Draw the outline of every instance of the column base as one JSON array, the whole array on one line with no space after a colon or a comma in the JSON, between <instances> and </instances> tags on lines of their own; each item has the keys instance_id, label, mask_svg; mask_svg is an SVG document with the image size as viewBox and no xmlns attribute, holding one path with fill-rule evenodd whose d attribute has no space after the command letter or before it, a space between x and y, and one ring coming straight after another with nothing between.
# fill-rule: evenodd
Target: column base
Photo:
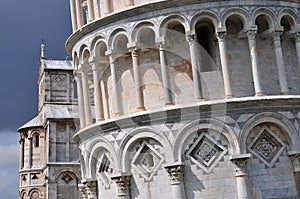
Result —
<instances>
[{"instance_id":1,"label":"column base","mask_svg":"<svg viewBox=\"0 0 300 199\"><path fill-rule=\"evenodd\" d=\"M144 111L146 110L144 106L140 107L137 107L136 110L137 112Z\"/></svg>"},{"instance_id":2,"label":"column base","mask_svg":"<svg viewBox=\"0 0 300 199\"><path fill-rule=\"evenodd\" d=\"M175 104L172 102L167 102L166 101L165 106L170 106Z\"/></svg>"},{"instance_id":3,"label":"column base","mask_svg":"<svg viewBox=\"0 0 300 199\"><path fill-rule=\"evenodd\" d=\"M198 98L194 101L198 102L202 102L206 100L203 98Z\"/></svg>"},{"instance_id":4,"label":"column base","mask_svg":"<svg viewBox=\"0 0 300 199\"><path fill-rule=\"evenodd\" d=\"M255 95L256 97L260 96L264 96L264 93L262 92L257 93Z\"/></svg>"},{"instance_id":5,"label":"column base","mask_svg":"<svg viewBox=\"0 0 300 199\"><path fill-rule=\"evenodd\" d=\"M290 95L290 92L282 92L281 95Z\"/></svg>"},{"instance_id":6,"label":"column base","mask_svg":"<svg viewBox=\"0 0 300 199\"><path fill-rule=\"evenodd\" d=\"M122 116L124 114L121 112L117 112L119 113L114 113L114 116L117 117Z\"/></svg>"},{"instance_id":7,"label":"column base","mask_svg":"<svg viewBox=\"0 0 300 199\"><path fill-rule=\"evenodd\" d=\"M226 94L225 99L230 99L235 97L232 95L227 95Z\"/></svg>"}]
</instances>

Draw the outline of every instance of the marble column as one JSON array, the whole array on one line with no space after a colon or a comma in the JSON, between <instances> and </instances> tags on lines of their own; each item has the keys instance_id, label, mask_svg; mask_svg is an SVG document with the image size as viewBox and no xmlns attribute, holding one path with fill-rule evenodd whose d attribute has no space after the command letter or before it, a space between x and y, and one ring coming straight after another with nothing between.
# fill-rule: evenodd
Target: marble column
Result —
<instances>
[{"instance_id":1,"label":"marble column","mask_svg":"<svg viewBox=\"0 0 300 199\"><path fill-rule=\"evenodd\" d=\"M131 175L127 174L122 174L120 175L111 177L112 180L117 184L118 190L118 195L117 193L118 199L130 199L130 187Z\"/></svg>"},{"instance_id":2,"label":"marble column","mask_svg":"<svg viewBox=\"0 0 300 199\"><path fill-rule=\"evenodd\" d=\"M88 181L86 182L86 186L87 198L90 199L96 199L98 198L97 194L98 196L97 189L97 181Z\"/></svg>"},{"instance_id":3,"label":"marble column","mask_svg":"<svg viewBox=\"0 0 300 199\"><path fill-rule=\"evenodd\" d=\"M88 16L89 21L93 21L95 19L95 15L94 10L93 0L87 0L87 4Z\"/></svg>"},{"instance_id":4,"label":"marble column","mask_svg":"<svg viewBox=\"0 0 300 199\"><path fill-rule=\"evenodd\" d=\"M109 59L111 72L112 90L112 101L113 113L117 116L119 116L123 114L121 100L120 94L119 83L117 79L117 73L115 67L115 58L113 54L109 54Z\"/></svg>"},{"instance_id":5,"label":"marble column","mask_svg":"<svg viewBox=\"0 0 300 199\"><path fill-rule=\"evenodd\" d=\"M95 105L94 110L95 108L95 114L96 120L97 122L105 120L104 119L104 114L103 105L102 94L99 75L99 70L97 67L95 62L94 62L92 63L91 63L93 71L94 90L94 101Z\"/></svg>"},{"instance_id":6,"label":"marble column","mask_svg":"<svg viewBox=\"0 0 300 199\"><path fill-rule=\"evenodd\" d=\"M228 98L232 98L233 96L233 95L230 78L230 74L228 64L227 54L226 39L226 32L224 31L217 33L218 37L219 48L221 61L223 78L225 91L225 97Z\"/></svg>"},{"instance_id":7,"label":"marble column","mask_svg":"<svg viewBox=\"0 0 300 199\"><path fill-rule=\"evenodd\" d=\"M251 156L250 154L240 154L242 155L237 155L230 157L230 159L234 165L235 169L235 175L237 183L238 199L246 199L250 198L248 194L247 175L246 171L248 160Z\"/></svg>"},{"instance_id":8,"label":"marble column","mask_svg":"<svg viewBox=\"0 0 300 199\"><path fill-rule=\"evenodd\" d=\"M24 140L22 137L19 142L20 144L20 168L23 169L24 167Z\"/></svg>"},{"instance_id":9,"label":"marble column","mask_svg":"<svg viewBox=\"0 0 300 199\"><path fill-rule=\"evenodd\" d=\"M171 86L169 74L167 63L166 50L163 43L162 42L158 44L159 49L160 61L161 69L162 79L165 102L165 105L173 105L172 94L171 90Z\"/></svg>"},{"instance_id":10,"label":"marble column","mask_svg":"<svg viewBox=\"0 0 300 199\"><path fill-rule=\"evenodd\" d=\"M78 183L78 188L80 192L81 198L82 199L88 199L87 191L86 184L80 183L79 185Z\"/></svg>"},{"instance_id":11,"label":"marble column","mask_svg":"<svg viewBox=\"0 0 300 199\"><path fill-rule=\"evenodd\" d=\"M295 180L296 187L298 194L299 197L300 193L300 150L298 151L289 151L288 154L290 157L293 167L294 176Z\"/></svg>"},{"instance_id":12,"label":"marble column","mask_svg":"<svg viewBox=\"0 0 300 199\"><path fill-rule=\"evenodd\" d=\"M139 53L137 49L135 49L131 51L132 59L133 68L133 72L135 87L136 96L137 104L136 109L139 110L145 110L144 103L144 99L142 87L142 82L140 76L141 76L140 73L139 66L140 68L139 59Z\"/></svg>"},{"instance_id":13,"label":"marble column","mask_svg":"<svg viewBox=\"0 0 300 199\"><path fill-rule=\"evenodd\" d=\"M86 126L91 125L93 122L91 107L90 98L89 86L87 72L82 71L81 76L82 74L82 85L83 95L84 109Z\"/></svg>"},{"instance_id":14,"label":"marble column","mask_svg":"<svg viewBox=\"0 0 300 199\"><path fill-rule=\"evenodd\" d=\"M32 144L32 139L33 141L32 137L30 137L28 138L29 144L29 148L28 161L29 161L28 164L29 165L28 168L31 168L32 166L33 153L32 152L33 147Z\"/></svg>"},{"instance_id":15,"label":"marble column","mask_svg":"<svg viewBox=\"0 0 300 199\"><path fill-rule=\"evenodd\" d=\"M134 0L125 0L125 5L128 6L133 6L134 4Z\"/></svg>"},{"instance_id":16,"label":"marble column","mask_svg":"<svg viewBox=\"0 0 300 199\"><path fill-rule=\"evenodd\" d=\"M295 39L296 48L298 61L298 66L300 70L300 32L297 32L293 34L293 36Z\"/></svg>"},{"instance_id":17,"label":"marble column","mask_svg":"<svg viewBox=\"0 0 300 199\"><path fill-rule=\"evenodd\" d=\"M108 14L112 12L111 4L110 1L112 0L104 0L104 14Z\"/></svg>"},{"instance_id":18,"label":"marble column","mask_svg":"<svg viewBox=\"0 0 300 199\"><path fill-rule=\"evenodd\" d=\"M82 86L81 73L80 73L77 71L75 71L74 74L77 87L78 100L78 104L80 123L80 127L83 128L85 127L86 123L84 109L83 94L82 90Z\"/></svg>"},{"instance_id":19,"label":"marble column","mask_svg":"<svg viewBox=\"0 0 300 199\"><path fill-rule=\"evenodd\" d=\"M198 100L202 101L203 99L201 82L200 67L201 57L198 52L197 49L197 45L199 45L196 40L196 35L194 34L192 34L187 36L187 39L189 43L190 50L190 54L192 67L193 79L195 96L196 100Z\"/></svg>"},{"instance_id":20,"label":"marble column","mask_svg":"<svg viewBox=\"0 0 300 199\"><path fill-rule=\"evenodd\" d=\"M82 27L84 25L83 14L82 4L82 0L78 0L74 1L76 2L76 13L77 21L78 29Z\"/></svg>"},{"instance_id":21,"label":"marble column","mask_svg":"<svg viewBox=\"0 0 300 199\"><path fill-rule=\"evenodd\" d=\"M186 195L184 187L184 165L180 164L171 164L173 165L169 165L165 166L165 170L166 170L170 178L171 189L172 193L172 199L186 199Z\"/></svg>"},{"instance_id":22,"label":"marble column","mask_svg":"<svg viewBox=\"0 0 300 199\"><path fill-rule=\"evenodd\" d=\"M76 4L75 0L69 0L70 2L70 10L71 14L72 28L73 32L75 32L78 28L77 21L76 8Z\"/></svg>"},{"instance_id":23,"label":"marble column","mask_svg":"<svg viewBox=\"0 0 300 199\"><path fill-rule=\"evenodd\" d=\"M261 80L261 75L258 60L257 50L256 43L256 39L257 29L256 27L248 30L247 34L248 38L250 52L252 68L252 73L254 84L255 94L256 96L260 96L264 95Z\"/></svg>"},{"instance_id":24,"label":"marble column","mask_svg":"<svg viewBox=\"0 0 300 199\"><path fill-rule=\"evenodd\" d=\"M289 94L289 90L287 82L286 71L285 72L284 60L281 45L281 39L280 37L282 33L282 31L276 31L276 29L273 33L273 38L275 53L276 60L278 72L280 85L281 90L281 94Z\"/></svg>"}]
</instances>

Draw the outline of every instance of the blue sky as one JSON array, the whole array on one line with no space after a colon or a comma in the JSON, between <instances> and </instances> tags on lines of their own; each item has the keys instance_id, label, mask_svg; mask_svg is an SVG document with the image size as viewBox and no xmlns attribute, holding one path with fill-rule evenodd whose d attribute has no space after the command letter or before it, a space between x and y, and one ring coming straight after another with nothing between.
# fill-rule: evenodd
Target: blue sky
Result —
<instances>
[{"instance_id":1,"label":"blue sky","mask_svg":"<svg viewBox=\"0 0 300 199\"><path fill-rule=\"evenodd\" d=\"M16 199L18 195L18 177L19 147L18 148L19 135L17 129L37 114L37 100L38 96L37 77L39 68L40 46L42 40L45 39L46 49L46 57L50 57L53 59L65 59L67 55L64 45L66 40L71 33L71 29L69 9L69 0L30 0L22 1L10 0L8 1L3 1L0 7L0 58L1 60L0 65L1 69L0 76L0 90L1 92L0 105L0 199Z\"/></svg>"}]
</instances>

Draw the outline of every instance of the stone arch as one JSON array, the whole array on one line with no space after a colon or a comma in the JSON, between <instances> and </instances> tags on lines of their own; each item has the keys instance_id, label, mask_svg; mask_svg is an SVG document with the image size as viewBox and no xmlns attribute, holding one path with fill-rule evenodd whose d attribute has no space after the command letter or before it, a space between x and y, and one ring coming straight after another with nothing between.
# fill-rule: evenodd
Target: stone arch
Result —
<instances>
[{"instance_id":1,"label":"stone arch","mask_svg":"<svg viewBox=\"0 0 300 199\"><path fill-rule=\"evenodd\" d=\"M76 70L80 69L78 68L79 66L79 58L76 51L75 53L74 51L73 58L74 69Z\"/></svg>"},{"instance_id":2,"label":"stone arch","mask_svg":"<svg viewBox=\"0 0 300 199\"><path fill-rule=\"evenodd\" d=\"M230 155L240 154L240 147L238 143L238 140L235 134L232 129L231 129L225 124L217 120L211 119L200 119L202 120L197 120L187 124L182 128L179 131L176 137L175 136L174 147L174 156L176 161L182 162L182 155L184 152L184 146L187 139L192 133L202 129L211 129L216 131L224 135L228 142L230 146L228 150Z\"/></svg>"},{"instance_id":3,"label":"stone arch","mask_svg":"<svg viewBox=\"0 0 300 199\"><path fill-rule=\"evenodd\" d=\"M126 37L129 42L129 38L131 37L128 36L129 34L126 30L125 28L118 28L114 30L113 30L109 36L108 43L109 50L117 50L115 49L114 49L114 45L118 39L119 36L122 35Z\"/></svg>"},{"instance_id":4,"label":"stone arch","mask_svg":"<svg viewBox=\"0 0 300 199\"><path fill-rule=\"evenodd\" d=\"M31 188L33 189L29 190L28 195L29 199L39 199L41 195L40 190L36 188Z\"/></svg>"},{"instance_id":5,"label":"stone arch","mask_svg":"<svg viewBox=\"0 0 300 199\"><path fill-rule=\"evenodd\" d=\"M266 113L261 113L254 116L248 120L241 131L240 137L239 138L239 142L241 146L241 149L242 153L246 153L247 149L246 142L246 140L252 129L257 126L264 123L271 123L275 125L276 126L280 127L287 136L289 138L290 146L290 150L298 149L299 147L297 143L299 143L299 138L297 134L297 130L295 128L285 117L277 113L269 112L264 112Z\"/></svg>"},{"instance_id":6,"label":"stone arch","mask_svg":"<svg viewBox=\"0 0 300 199\"><path fill-rule=\"evenodd\" d=\"M234 16L238 16L241 20L243 22L244 28L245 29L251 26L252 24L251 20L251 16L249 14L246 10L242 8L235 7L233 8L227 9L223 14L222 16L221 27L225 27L226 26L226 22L229 17Z\"/></svg>"},{"instance_id":7,"label":"stone arch","mask_svg":"<svg viewBox=\"0 0 300 199\"><path fill-rule=\"evenodd\" d=\"M26 189L22 189L19 194L20 195L20 199L26 199L27 198L27 194Z\"/></svg>"},{"instance_id":8,"label":"stone arch","mask_svg":"<svg viewBox=\"0 0 300 199\"><path fill-rule=\"evenodd\" d=\"M268 23L269 27L272 27L278 24L275 23L278 21L278 17L277 16L271 9L265 8L259 8L255 10L252 15L254 25L256 20L258 16L264 16Z\"/></svg>"},{"instance_id":9,"label":"stone arch","mask_svg":"<svg viewBox=\"0 0 300 199\"><path fill-rule=\"evenodd\" d=\"M291 27L293 27L297 24L299 23L299 18L298 18L296 13L291 9L287 8L285 8L281 10L278 16L278 24L281 24L282 18L287 17Z\"/></svg>"},{"instance_id":10,"label":"stone arch","mask_svg":"<svg viewBox=\"0 0 300 199\"><path fill-rule=\"evenodd\" d=\"M96 50L98 44L99 46L99 43L102 43L107 46L107 43L102 35L98 35L100 36L95 37L91 43L92 55L92 56L96 57L97 53Z\"/></svg>"},{"instance_id":11,"label":"stone arch","mask_svg":"<svg viewBox=\"0 0 300 199\"><path fill-rule=\"evenodd\" d=\"M35 130L31 132L31 136L29 137L33 138L33 147L39 147L40 143L40 136L41 132L37 130Z\"/></svg>"},{"instance_id":12,"label":"stone arch","mask_svg":"<svg viewBox=\"0 0 300 199\"><path fill-rule=\"evenodd\" d=\"M162 37L166 35L166 30L169 24L173 22L177 22L181 24L184 28L185 32L189 31L190 30L188 24L188 20L184 17L186 16L179 15L175 14L177 15L171 15L164 18L162 20L159 25L159 37Z\"/></svg>"},{"instance_id":13,"label":"stone arch","mask_svg":"<svg viewBox=\"0 0 300 199\"><path fill-rule=\"evenodd\" d=\"M155 47L151 44L154 43L155 45L155 40L157 33L155 32L156 30L154 23L153 23L150 21L144 21L142 22L137 24L132 32L131 39L132 41L137 43L138 46L136 47L147 48L153 48ZM147 38L143 38L146 36L148 36Z\"/></svg>"},{"instance_id":14,"label":"stone arch","mask_svg":"<svg viewBox=\"0 0 300 199\"><path fill-rule=\"evenodd\" d=\"M69 169L64 169L59 171L56 175L56 183L57 181L56 187L57 195L59 195L63 198L78 198L79 194L78 186L79 180L79 174L76 172L71 168Z\"/></svg>"},{"instance_id":15,"label":"stone arch","mask_svg":"<svg viewBox=\"0 0 300 199\"><path fill-rule=\"evenodd\" d=\"M128 160L128 152L131 146L137 141L141 139L149 138L154 140L161 144L164 148L165 152L165 157L166 163L173 163L174 161L172 146L170 142L166 136L162 133L152 128L148 127L140 127L142 128L135 129L127 134L127 135L122 141L120 145L118 156L120 160L121 170L123 172L129 172L130 170L130 166Z\"/></svg>"},{"instance_id":16,"label":"stone arch","mask_svg":"<svg viewBox=\"0 0 300 199\"><path fill-rule=\"evenodd\" d=\"M110 157L112 161L111 163L115 170L119 171L119 163L115 149L109 141L104 138L100 138L95 140L87 147L88 152L90 152L90 154L88 158L88 169L89 173L87 174L90 178L94 178L96 176L97 170L96 172L97 163L99 156L101 156L103 152L105 152L106 149L110 154Z\"/></svg>"},{"instance_id":17,"label":"stone arch","mask_svg":"<svg viewBox=\"0 0 300 199\"><path fill-rule=\"evenodd\" d=\"M91 54L90 49L88 47L84 47L81 52L80 55L81 55L80 58L81 63L86 64L88 64L89 61L87 60L90 58Z\"/></svg>"},{"instance_id":18,"label":"stone arch","mask_svg":"<svg viewBox=\"0 0 300 199\"><path fill-rule=\"evenodd\" d=\"M220 25L221 21L219 17L218 17L216 13L209 11L201 11L193 15L190 24L190 30L193 31L195 30L195 27L198 22L202 20L209 20L214 25L215 31Z\"/></svg>"}]
</instances>

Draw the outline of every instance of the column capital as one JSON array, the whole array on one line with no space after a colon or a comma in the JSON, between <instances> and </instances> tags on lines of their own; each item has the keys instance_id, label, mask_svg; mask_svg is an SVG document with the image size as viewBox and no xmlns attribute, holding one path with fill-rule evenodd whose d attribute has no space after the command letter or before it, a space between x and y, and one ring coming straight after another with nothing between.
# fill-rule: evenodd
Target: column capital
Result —
<instances>
[{"instance_id":1,"label":"column capital","mask_svg":"<svg viewBox=\"0 0 300 199\"><path fill-rule=\"evenodd\" d=\"M235 167L235 176L238 177L245 176L247 175L246 172L247 165L248 161L251 156L251 154L242 154L240 155L235 155L230 157L230 159L234 165Z\"/></svg>"},{"instance_id":2,"label":"column capital","mask_svg":"<svg viewBox=\"0 0 300 199\"><path fill-rule=\"evenodd\" d=\"M22 138L19 140L19 144L23 144L25 140Z\"/></svg>"},{"instance_id":3,"label":"column capital","mask_svg":"<svg viewBox=\"0 0 300 199\"><path fill-rule=\"evenodd\" d=\"M118 196L129 196L130 194L130 188L131 174L119 174L121 175L112 176L111 179L117 184L118 190Z\"/></svg>"},{"instance_id":4,"label":"column capital","mask_svg":"<svg viewBox=\"0 0 300 199\"><path fill-rule=\"evenodd\" d=\"M300 42L300 32L296 32L292 34L292 36L295 40L296 42Z\"/></svg>"},{"instance_id":5,"label":"column capital","mask_svg":"<svg viewBox=\"0 0 300 199\"><path fill-rule=\"evenodd\" d=\"M167 165L164 167L168 174L169 175L171 184L176 184L185 182L184 181L184 164L178 163L174 163L176 164Z\"/></svg>"},{"instance_id":6,"label":"column capital","mask_svg":"<svg viewBox=\"0 0 300 199\"><path fill-rule=\"evenodd\" d=\"M274 41L280 41L280 38L283 33L283 31L279 30L275 30L275 32L274 30L272 34L273 40Z\"/></svg>"},{"instance_id":7,"label":"column capital","mask_svg":"<svg viewBox=\"0 0 300 199\"><path fill-rule=\"evenodd\" d=\"M289 151L288 154L290 158L294 168L294 172L300 172L300 150L296 151Z\"/></svg>"},{"instance_id":8,"label":"column capital","mask_svg":"<svg viewBox=\"0 0 300 199\"><path fill-rule=\"evenodd\" d=\"M83 0L82 3L82 7L85 12L89 11L88 10L87 0Z\"/></svg>"},{"instance_id":9,"label":"column capital","mask_svg":"<svg viewBox=\"0 0 300 199\"><path fill-rule=\"evenodd\" d=\"M258 28L257 30L257 26L253 26L247 30L247 35L249 40L254 40L256 36Z\"/></svg>"},{"instance_id":10,"label":"column capital","mask_svg":"<svg viewBox=\"0 0 300 199\"><path fill-rule=\"evenodd\" d=\"M190 44L191 44L196 41L197 37L197 35L195 34L190 34L186 36L186 38L189 43Z\"/></svg>"},{"instance_id":11,"label":"column capital","mask_svg":"<svg viewBox=\"0 0 300 199\"><path fill-rule=\"evenodd\" d=\"M87 189L86 188L86 184L80 183L79 185L78 183L78 188L81 194L81 198L84 199L88 199Z\"/></svg>"},{"instance_id":12,"label":"column capital","mask_svg":"<svg viewBox=\"0 0 300 199\"><path fill-rule=\"evenodd\" d=\"M227 34L225 30L221 31L219 31L217 32L217 36L219 41L224 41L226 37L226 33Z\"/></svg>"}]
</instances>

